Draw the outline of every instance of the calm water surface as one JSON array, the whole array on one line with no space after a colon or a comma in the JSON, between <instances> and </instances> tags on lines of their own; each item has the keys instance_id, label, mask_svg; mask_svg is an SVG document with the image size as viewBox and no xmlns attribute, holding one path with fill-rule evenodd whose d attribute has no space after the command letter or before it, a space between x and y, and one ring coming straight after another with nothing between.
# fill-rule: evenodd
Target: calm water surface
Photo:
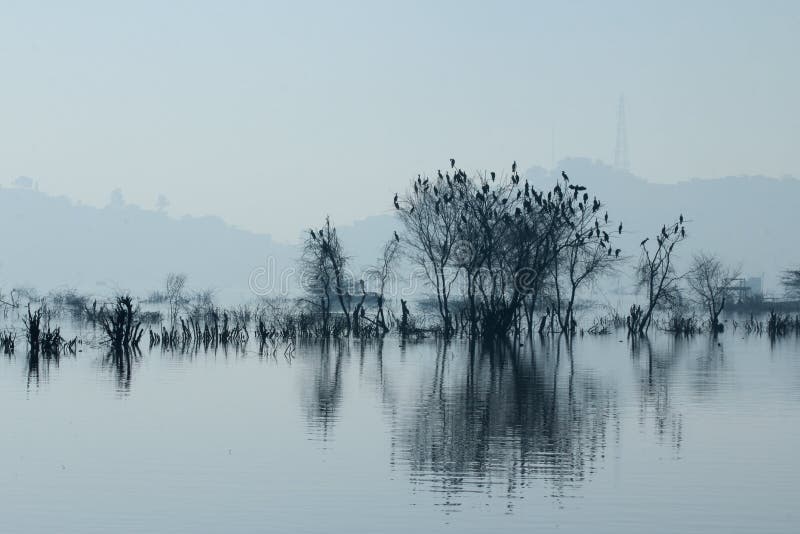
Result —
<instances>
[{"instance_id":1,"label":"calm water surface","mask_svg":"<svg viewBox=\"0 0 800 534\"><path fill-rule=\"evenodd\" d=\"M702 336L686 340L661 337L634 346L619 336L577 338L571 348L553 339L485 350L463 342L337 342L298 346L293 357L260 355L251 344L246 351L222 350L186 354L145 350L130 367L107 363L101 350L87 346L76 356L30 368L22 341L15 356L0 359L0 532L511 532L556 530L563 532L800 532L800 341L794 337L771 344L767 338L725 334L718 343Z\"/></svg>"}]
</instances>

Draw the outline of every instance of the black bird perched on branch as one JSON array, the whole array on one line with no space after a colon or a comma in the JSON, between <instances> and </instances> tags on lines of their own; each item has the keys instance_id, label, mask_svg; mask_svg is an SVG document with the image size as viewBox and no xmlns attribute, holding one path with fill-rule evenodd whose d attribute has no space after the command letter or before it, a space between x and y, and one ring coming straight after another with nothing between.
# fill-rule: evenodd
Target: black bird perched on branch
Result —
<instances>
[{"instance_id":1,"label":"black bird perched on branch","mask_svg":"<svg viewBox=\"0 0 800 534\"><path fill-rule=\"evenodd\" d=\"M604 222L607 223L608 223L608 214L606 211L604 217Z\"/></svg>"},{"instance_id":2,"label":"black bird perched on branch","mask_svg":"<svg viewBox=\"0 0 800 534\"><path fill-rule=\"evenodd\" d=\"M398 235L396 231L394 231L394 237L396 242L399 242L400 240Z\"/></svg>"},{"instance_id":3,"label":"black bird perched on branch","mask_svg":"<svg viewBox=\"0 0 800 534\"><path fill-rule=\"evenodd\" d=\"M621 234L623 227L622 222L621 221L618 228L618 232L621 236Z\"/></svg>"},{"instance_id":4,"label":"black bird perched on branch","mask_svg":"<svg viewBox=\"0 0 800 534\"><path fill-rule=\"evenodd\" d=\"M569 180L568 175L562 170L561 174L563 179L568 182Z\"/></svg>"},{"instance_id":5,"label":"black bird perched on branch","mask_svg":"<svg viewBox=\"0 0 800 534\"><path fill-rule=\"evenodd\" d=\"M685 238L685 229L683 226L681 229L681 237L684 238Z\"/></svg>"},{"instance_id":6,"label":"black bird perched on branch","mask_svg":"<svg viewBox=\"0 0 800 534\"><path fill-rule=\"evenodd\" d=\"M512 166L512 173L515 173L516 171L517 165L516 161L513 161Z\"/></svg>"},{"instance_id":7,"label":"black bird perched on branch","mask_svg":"<svg viewBox=\"0 0 800 534\"><path fill-rule=\"evenodd\" d=\"M317 238L317 237L313 229L312 230L311 228L310 233L312 237L316 242Z\"/></svg>"},{"instance_id":8,"label":"black bird perched on branch","mask_svg":"<svg viewBox=\"0 0 800 534\"><path fill-rule=\"evenodd\" d=\"M454 168L455 164L455 160L454 158L450 158L451 169L452 168Z\"/></svg>"},{"instance_id":9,"label":"black bird perched on branch","mask_svg":"<svg viewBox=\"0 0 800 534\"><path fill-rule=\"evenodd\" d=\"M679 218L680 224L683 224L684 218L682 214L681 213Z\"/></svg>"},{"instance_id":10,"label":"black bird perched on branch","mask_svg":"<svg viewBox=\"0 0 800 534\"><path fill-rule=\"evenodd\" d=\"M641 241L640 246L644 246L649 239L649 237Z\"/></svg>"},{"instance_id":11,"label":"black bird perched on branch","mask_svg":"<svg viewBox=\"0 0 800 534\"><path fill-rule=\"evenodd\" d=\"M618 258L621 251L621 249L617 248L615 251L615 257Z\"/></svg>"},{"instance_id":12,"label":"black bird perched on branch","mask_svg":"<svg viewBox=\"0 0 800 534\"><path fill-rule=\"evenodd\" d=\"M395 208L399 210L400 208L398 201L398 195L397 192L394 196L394 201L393 201Z\"/></svg>"},{"instance_id":13,"label":"black bird perched on branch","mask_svg":"<svg viewBox=\"0 0 800 534\"><path fill-rule=\"evenodd\" d=\"M495 181L496 175L494 171L492 171L490 172L491 180L494 181Z\"/></svg>"}]
</instances>

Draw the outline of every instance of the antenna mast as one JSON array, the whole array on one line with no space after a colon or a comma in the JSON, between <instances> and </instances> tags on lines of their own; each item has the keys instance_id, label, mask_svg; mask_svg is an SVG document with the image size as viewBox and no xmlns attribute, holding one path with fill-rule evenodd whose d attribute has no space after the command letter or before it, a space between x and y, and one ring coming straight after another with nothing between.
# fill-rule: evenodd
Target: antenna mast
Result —
<instances>
[{"instance_id":1,"label":"antenna mast","mask_svg":"<svg viewBox=\"0 0 800 534\"><path fill-rule=\"evenodd\" d=\"M627 171L629 170L629 159L627 135L626 129L625 108L624 95L621 95L619 101L617 123L616 143L614 159L614 167Z\"/></svg>"}]
</instances>

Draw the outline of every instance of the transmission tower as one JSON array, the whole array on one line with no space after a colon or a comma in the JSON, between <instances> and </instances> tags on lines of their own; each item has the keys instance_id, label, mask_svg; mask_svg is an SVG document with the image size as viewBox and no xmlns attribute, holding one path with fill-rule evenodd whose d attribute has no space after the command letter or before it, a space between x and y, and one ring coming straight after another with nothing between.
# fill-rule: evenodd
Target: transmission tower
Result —
<instances>
[{"instance_id":1,"label":"transmission tower","mask_svg":"<svg viewBox=\"0 0 800 534\"><path fill-rule=\"evenodd\" d=\"M624 95L620 95L617 120L617 126L616 143L614 159L614 166L619 169L625 170L629 170L629 159L627 135L626 129L625 108Z\"/></svg>"}]
</instances>

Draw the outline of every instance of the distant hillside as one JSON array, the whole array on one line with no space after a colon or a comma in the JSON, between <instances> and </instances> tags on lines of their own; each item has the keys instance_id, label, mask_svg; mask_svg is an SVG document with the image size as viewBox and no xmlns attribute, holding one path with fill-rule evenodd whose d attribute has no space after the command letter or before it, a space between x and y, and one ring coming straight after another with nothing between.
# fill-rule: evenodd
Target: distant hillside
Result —
<instances>
[{"instance_id":1,"label":"distant hillside","mask_svg":"<svg viewBox=\"0 0 800 534\"><path fill-rule=\"evenodd\" d=\"M623 245L628 254L637 255L640 239L656 235L663 224L675 220L681 212L688 220L686 225L689 238L682 259L687 260L695 250L703 249L717 254L730 264L740 264L746 276L765 276L766 289L773 292L778 291L778 273L791 265L800 265L800 239L797 233L798 207L800 203L800 180L793 178L776 179L762 176L736 176L713 179L697 179L671 184L655 184L597 162L577 158L559 162L559 170L564 169L574 182L586 185L606 204L611 218L623 221L625 237ZM554 183L556 173L551 174L541 169L531 169L526 175L537 187Z\"/></svg>"},{"instance_id":2,"label":"distant hillside","mask_svg":"<svg viewBox=\"0 0 800 534\"><path fill-rule=\"evenodd\" d=\"M268 236L251 233L234 228L215 217L186 218L176 219L159 212L145 210L135 206L119 204L100 209L77 204L63 197L54 197L26 188L1 188L0 193L0 251L0 287L29 286L44 290L67 286L99 294L107 294L121 289L141 294L160 288L167 272L183 272L189 275L188 285L194 288L213 288L224 298L245 298L249 296L248 283L252 270L265 265L267 256L277 257L279 268L292 264L297 254L297 248L276 243Z\"/></svg>"},{"instance_id":3,"label":"distant hillside","mask_svg":"<svg viewBox=\"0 0 800 534\"><path fill-rule=\"evenodd\" d=\"M687 220L686 226L689 237L678 259L686 267L694 251L703 250L715 253L731 265L741 265L744 276L765 276L765 290L775 293L781 290L778 284L779 273L791 265L800 265L800 238L797 224L800 202L800 180L793 178L778 179L760 176L739 176L714 179L697 179L671 184L654 184L634 175L588 159L575 158L559 162L557 173L534 167L524 174L538 188L553 187L563 168L574 182L585 185L605 203L611 219L623 222L623 235L619 242L625 254L635 260L640 252L639 242L646 237L655 237L663 224L673 221L682 213ZM376 251L398 224L393 214L370 217L342 230L343 241L359 260L370 251Z\"/></svg>"},{"instance_id":4,"label":"distant hillside","mask_svg":"<svg viewBox=\"0 0 800 534\"><path fill-rule=\"evenodd\" d=\"M0 188L0 288L27 285L45 290L65 286L105 294L122 288L141 294L160 287L167 272L186 272L193 288L214 288L228 299L250 298L248 282L253 272L264 273L268 257L274 258L274 272L293 267L300 254L300 245L279 244L266 235L239 230L214 217L188 217L176 219L165 214L118 202L102 209L89 207L25 188ZM641 238L656 235L662 224L673 220L682 212L686 218L689 238L680 259L686 263L694 250L703 249L719 254L728 263L741 265L746 276L765 276L766 289L776 293L779 272L791 265L800 265L800 241L796 234L800 180L762 177L728 177L710 180L692 180L675 184L653 184L635 176L586 159L571 159L560 162L557 174L536 167L525 174L538 188L553 184L562 169L606 203L611 219L623 221L624 233L620 243L626 255L637 257ZM399 224L393 213L387 212L340 227L340 235L355 268L373 263L383 245ZM258 283L274 282L262 276Z\"/></svg>"}]
</instances>

